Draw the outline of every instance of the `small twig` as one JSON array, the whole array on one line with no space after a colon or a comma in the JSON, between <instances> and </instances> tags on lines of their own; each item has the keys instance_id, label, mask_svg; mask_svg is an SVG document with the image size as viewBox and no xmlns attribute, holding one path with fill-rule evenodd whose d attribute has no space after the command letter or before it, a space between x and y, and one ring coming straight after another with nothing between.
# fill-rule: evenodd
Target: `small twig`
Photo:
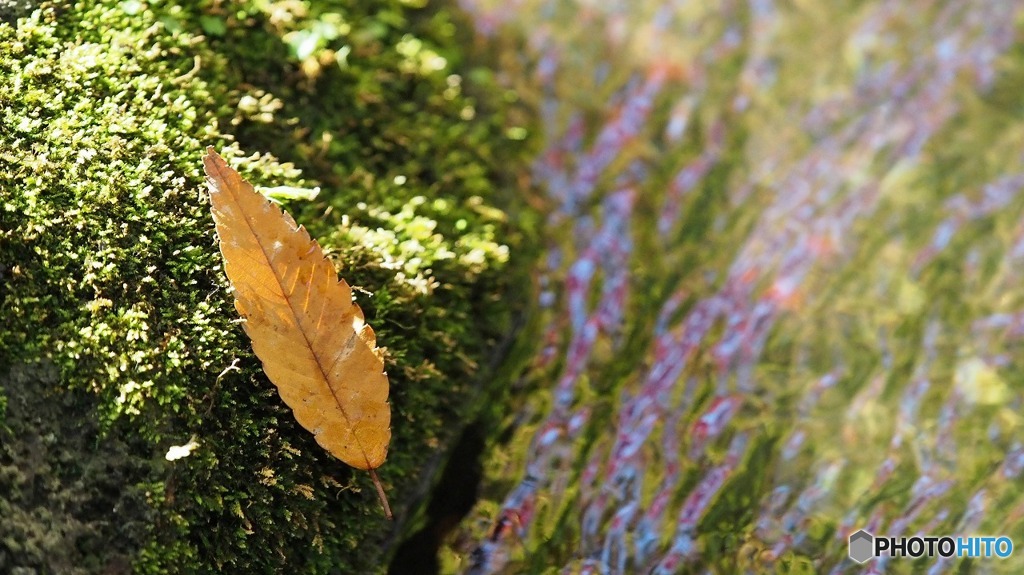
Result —
<instances>
[{"instance_id":1,"label":"small twig","mask_svg":"<svg viewBox=\"0 0 1024 575\"><path fill-rule=\"evenodd\" d=\"M192 69L188 72L182 75L172 79L171 82L176 85L192 79L199 71L201 67L201 59L199 55L194 55L194 65Z\"/></svg>"},{"instance_id":2,"label":"small twig","mask_svg":"<svg viewBox=\"0 0 1024 575\"><path fill-rule=\"evenodd\" d=\"M236 366L241 359L236 358L232 361L231 365L226 368L218 375L212 388L208 394L210 401L204 415L209 415L215 403L215 393L219 386L220 380L231 371L242 371Z\"/></svg>"},{"instance_id":3,"label":"small twig","mask_svg":"<svg viewBox=\"0 0 1024 575\"><path fill-rule=\"evenodd\" d=\"M387 519L392 521L393 516L385 493L379 478L374 469L369 469L369 472L384 510Z\"/></svg>"}]
</instances>

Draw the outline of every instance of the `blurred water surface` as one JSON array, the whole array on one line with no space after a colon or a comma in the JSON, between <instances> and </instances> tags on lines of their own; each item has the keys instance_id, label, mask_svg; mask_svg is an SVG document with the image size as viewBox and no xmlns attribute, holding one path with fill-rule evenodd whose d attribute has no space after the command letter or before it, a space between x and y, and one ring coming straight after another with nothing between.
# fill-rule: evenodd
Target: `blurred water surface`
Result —
<instances>
[{"instance_id":1,"label":"blurred water surface","mask_svg":"<svg viewBox=\"0 0 1024 575\"><path fill-rule=\"evenodd\" d=\"M442 554L446 571L468 573L873 573L1020 572L1024 550L1004 560L877 559L862 567L847 558L847 537L859 528L886 535L1007 535L1024 546L1024 499L1021 495L1024 304L1024 51L1020 42L1023 3L992 0L835 2L460 0L476 26L480 46L498 50L503 79L538 111L541 147L530 176L544 206L546 253L535 274L543 335L525 378L529 400L508 420L520 422L510 440L493 448L481 501Z\"/></svg>"}]
</instances>

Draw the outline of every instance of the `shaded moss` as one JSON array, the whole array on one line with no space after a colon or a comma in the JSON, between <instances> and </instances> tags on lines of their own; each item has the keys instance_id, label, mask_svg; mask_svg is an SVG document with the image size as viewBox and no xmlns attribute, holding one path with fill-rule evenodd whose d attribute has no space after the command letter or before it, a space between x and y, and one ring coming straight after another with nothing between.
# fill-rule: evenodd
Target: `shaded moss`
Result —
<instances>
[{"instance_id":1,"label":"shaded moss","mask_svg":"<svg viewBox=\"0 0 1024 575\"><path fill-rule=\"evenodd\" d=\"M317 200L288 206L331 253L389 353L394 435L389 462L380 470L400 517L409 517L447 444L459 428L483 359L505 329L516 302L506 295L509 221L496 205L495 167L516 157L517 147L503 136L503 120L466 95L445 12L414 13L398 1L321 3L316 13L290 2L192 3L186 6L129 1L96 3L50 2L15 26L0 23L0 199L0 311L7 321L0 335L0 374L45 361L58 375L39 384L38 394L68 397L75 410L57 412L123 447L125 490L146 496L132 536L117 551L138 573L275 572L370 572L381 569L397 527L385 523L367 479L325 454L296 422L264 376L238 324L222 271L198 166L205 145L217 145L256 185L322 188ZM7 566L58 572L50 551L24 552L27 529L44 525L37 508L0 495L0 501L20 507L19 522L0 543ZM25 424L20 414L3 434L8 468L24 470L36 464L24 456ZM93 465L100 452L69 443L45 455ZM83 574L106 569L104 544L78 550ZM85 485L80 497L121 519L110 495ZM169 463L161 455L194 437L199 446L188 457ZM1 381L3 394L15 399L11 377Z\"/></svg>"},{"instance_id":2,"label":"shaded moss","mask_svg":"<svg viewBox=\"0 0 1024 575\"><path fill-rule=\"evenodd\" d=\"M58 389L58 373L52 365L42 363L21 365L0 376L0 382L10 394L11 409L0 451L0 518L0 571L12 572L14 567L32 566L45 573L80 574L96 572L128 574L133 553L140 544L151 516L142 478L154 471L152 460L143 456L146 446L135 443L130 434L100 434L94 415L97 397L84 390ZM104 549L103 555L93 554L95 549Z\"/></svg>"}]
</instances>

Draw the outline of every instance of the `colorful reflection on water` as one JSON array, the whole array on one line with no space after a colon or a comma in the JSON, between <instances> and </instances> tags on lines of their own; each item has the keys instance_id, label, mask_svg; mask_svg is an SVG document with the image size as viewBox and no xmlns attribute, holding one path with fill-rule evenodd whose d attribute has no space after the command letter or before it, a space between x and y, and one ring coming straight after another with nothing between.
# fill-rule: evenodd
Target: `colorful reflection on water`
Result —
<instances>
[{"instance_id":1,"label":"colorful reflection on water","mask_svg":"<svg viewBox=\"0 0 1024 575\"><path fill-rule=\"evenodd\" d=\"M817 573L946 572L961 567L1000 574L1020 571L1022 552L1006 560L878 559L862 567L847 558L847 537L861 527L880 535L1008 535L1024 545L1024 500L1018 487L1024 460L1021 432L1024 238L1024 55L1019 42L1024 3L989 0L832 2L460 0L483 41L501 49L505 80L539 111L542 145L531 174L547 205L546 256L536 273L544 336L526 376L536 390L524 407L516 437L491 455L482 499L443 558L449 571L472 573Z\"/></svg>"}]
</instances>

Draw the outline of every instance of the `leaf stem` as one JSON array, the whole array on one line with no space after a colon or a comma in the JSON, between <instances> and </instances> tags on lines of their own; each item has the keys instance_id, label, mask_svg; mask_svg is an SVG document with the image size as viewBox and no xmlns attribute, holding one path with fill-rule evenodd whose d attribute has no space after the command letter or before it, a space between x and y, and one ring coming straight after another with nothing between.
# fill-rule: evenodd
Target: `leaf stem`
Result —
<instances>
[{"instance_id":1,"label":"leaf stem","mask_svg":"<svg viewBox=\"0 0 1024 575\"><path fill-rule=\"evenodd\" d=\"M385 493L383 487L375 470L376 469L369 469L369 472L384 510L385 515L388 520L392 520L393 516Z\"/></svg>"}]
</instances>

